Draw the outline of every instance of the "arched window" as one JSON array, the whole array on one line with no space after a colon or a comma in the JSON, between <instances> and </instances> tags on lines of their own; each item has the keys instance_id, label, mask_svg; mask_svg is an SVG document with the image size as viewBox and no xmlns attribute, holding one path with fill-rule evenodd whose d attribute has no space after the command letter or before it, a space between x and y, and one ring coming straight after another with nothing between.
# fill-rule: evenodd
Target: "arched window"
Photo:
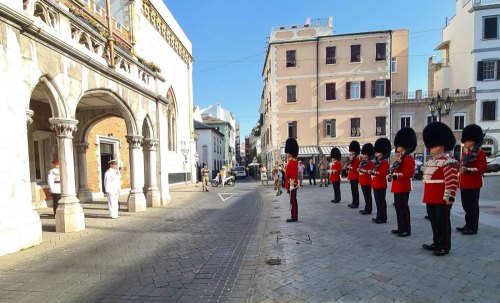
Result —
<instances>
[{"instance_id":1,"label":"arched window","mask_svg":"<svg viewBox=\"0 0 500 303\"><path fill-rule=\"evenodd\" d=\"M177 112L175 96L172 89L170 89L167 95L167 99L170 105L169 106L168 115L167 120L168 118L168 150L171 151L177 151L177 127L176 116Z\"/></svg>"}]
</instances>

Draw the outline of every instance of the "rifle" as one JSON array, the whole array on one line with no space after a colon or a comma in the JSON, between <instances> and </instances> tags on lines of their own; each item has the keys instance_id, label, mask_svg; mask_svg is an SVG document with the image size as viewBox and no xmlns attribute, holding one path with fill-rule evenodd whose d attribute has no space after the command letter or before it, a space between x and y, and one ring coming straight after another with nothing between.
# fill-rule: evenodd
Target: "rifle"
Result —
<instances>
[{"instance_id":1,"label":"rifle","mask_svg":"<svg viewBox=\"0 0 500 303\"><path fill-rule=\"evenodd\" d=\"M483 134L480 140L470 149L470 153L464 156L462 160L462 166L464 167L468 164L476 161L477 159L477 153L480 149L483 143L484 138L489 128L488 128Z\"/></svg>"},{"instance_id":2,"label":"rifle","mask_svg":"<svg viewBox=\"0 0 500 303\"><path fill-rule=\"evenodd\" d=\"M392 175L393 175L395 170L400 168L405 157L411 153L413 151L409 150L405 150L405 151L399 158L399 159L394 162L391 166L389 170L388 178L387 178L389 182L392 181Z\"/></svg>"}]
</instances>

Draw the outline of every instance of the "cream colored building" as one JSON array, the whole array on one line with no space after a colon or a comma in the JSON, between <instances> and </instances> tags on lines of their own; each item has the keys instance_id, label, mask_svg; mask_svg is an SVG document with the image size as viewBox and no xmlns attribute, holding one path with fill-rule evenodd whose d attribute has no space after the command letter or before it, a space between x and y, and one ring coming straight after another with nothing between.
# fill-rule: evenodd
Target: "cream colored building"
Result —
<instances>
[{"instance_id":1,"label":"cream colored building","mask_svg":"<svg viewBox=\"0 0 500 303\"><path fill-rule=\"evenodd\" d=\"M0 93L0 121L4 134L0 144L1 161L0 168L0 255L27 248L42 242L42 225L35 208L45 204L40 201L45 199L46 175L54 158L60 161L62 197L55 218L56 232L78 232L85 229L85 214L80 201L90 201L96 196L103 196L100 175L107 165L106 157L118 159L124 168L128 211L136 212L168 204L170 200L169 187L171 183L183 182L186 175L193 181L195 168L192 111L192 45L162 0L110 1L116 17L107 22L105 8L98 5L104 1L86 0L0 0Z\"/></svg>"},{"instance_id":2,"label":"cream colored building","mask_svg":"<svg viewBox=\"0 0 500 303\"><path fill-rule=\"evenodd\" d=\"M377 138L390 136L390 96L393 91L406 91L408 83L408 30L391 30L343 34L333 34L332 18L325 19L312 20L307 19L304 25L273 28L268 43L267 53L262 73L264 80L261 99L260 112L263 116L261 135L263 160L271 168L273 162L283 156L284 143L288 137L296 137L300 147L299 158L316 157L322 153L329 154L332 147L337 146L347 155L347 145L353 140L357 140L361 143L374 142Z\"/></svg>"}]
</instances>

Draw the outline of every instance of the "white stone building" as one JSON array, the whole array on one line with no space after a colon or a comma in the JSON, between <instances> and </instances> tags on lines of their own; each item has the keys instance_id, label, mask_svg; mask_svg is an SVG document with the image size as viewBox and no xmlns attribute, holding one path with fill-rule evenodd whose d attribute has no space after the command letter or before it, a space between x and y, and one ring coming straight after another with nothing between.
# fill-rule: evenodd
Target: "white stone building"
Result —
<instances>
[{"instance_id":1,"label":"white stone building","mask_svg":"<svg viewBox=\"0 0 500 303\"><path fill-rule=\"evenodd\" d=\"M130 175L130 189L128 199L128 211L143 211L150 207L166 205L170 201L169 184L184 181L185 171L183 151L186 152L188 175L193 180L195 165L192 159L195 151L194 132L192 118L192 45L162 0L112 1L113 11L122 11L121 17L106 22L104 9L92 0L69 1L31 0L18 1L0 0L0 81L2 85L0 92L0 120L5 133L0 148L3 161L0 167L0 256L38 244L42 241L41 222L33 203L45 181L44 176L54 158L60 161L62 196L55 218L56 232L77 232L85 229L85 215L79 201L93 200L89 190L87 172L90 168L86 156L90 144L99 150L104 141L111 147L110 157L127 158L130 164L126 169ZM113 139L113 129L99 138L110 137L100 143L88 142L88 134L94 125L110 117L122 118L126 128L126 140ZM116 151L122 146L129 147L121 154Z\"/></svg>"},{"instance_id":2,"label":"white stone building","mask_svg":"<svg viewBox=\"0 0 500 303\"><path fill-rule=\"evenodd\" d=\"M429 91L440 91L448 87L451 92L459 91L463 88L475 87L477 100L474 120L470 117L465 117L467 125L470 121L474 121L484 129L489 129L483 147L487 153L494 153L499 150L500 134L500 112L499 107L500 103L500 0L456 0L456 14L442 31L442 42L435 49L441 51L441 61L437 63L433 56L429 61Z\"/></svg>"},{"instance_id":3,"label":"white stone building","mask_svg":"<svg viewBox=\"0 0 500 303\"><path fill-rule=\"evenodd\" d=\"M223 165L224 161L223 148L224 139L224 135L214 127L201 122L194 120L194 127L198 135L198 138L196 144L199 157L198 165L202 165L202 163L206 163L209 169L213 172L218 172ZM212 173L210 176L213 177Z\"/></svg>"}]
</instances>

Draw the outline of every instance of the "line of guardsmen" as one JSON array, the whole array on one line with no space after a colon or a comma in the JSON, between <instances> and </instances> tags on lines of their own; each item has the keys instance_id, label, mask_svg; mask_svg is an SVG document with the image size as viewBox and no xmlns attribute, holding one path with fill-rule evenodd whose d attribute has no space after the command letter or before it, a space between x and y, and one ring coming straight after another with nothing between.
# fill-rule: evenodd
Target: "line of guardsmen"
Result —
<instances>
[{"instance_id":1,"label":"line of guardsmen","mask_svg":"<svg viewBox=\"0 0 500 303\"><path fill-rule=\"evenodd\" d=\"M423 141L432 158L426 162L423 177L423 201L426 205L427 215L431 223L433 234L432 242L423 244L421 248L432 251L435 256L447 255L451 249L451 228L450 213L458 188L460 188L462 204L465 214L465 225L455 229L465 235L473 235L478 233L480 190L483 184L482 177L486 170L486 154L480 149L485 135L481 127L473 123L463 128L461 141L464 148L460 163L449 155L456 143L452 130L443 122L432 122L423 129ZM352 141L349 146L350 155L343 168L341 165L341 151L335 147L331 150L332 163L329 170L329 179L333 186L334 198L331 203L341 203L340 183L341 170L347 168L353 202L347 205L351 208L359 208L359 187L361 187L365 203L365 208L359 211L362 215L372 214L372 190L378 215L371 220L377 224L387 223L387 211L386 192L389 182L393 193L397 219L397 227L390 232L400 237L411 236L410 210L408 205L415 165L415 160L411 155L417 147L417 138L413 128L403 128L395 135L394 146L397 158L391 166L388 160L391 153L391 142L386 138L378 138L373 146L371 143L364 144L362 149L358 141ZM298 145L295 139L290 138L286 141L285 150L288 160L285 176L287 191L290 195L291 217L287 222L294 222L298 220L297 188L301 186L298 181L297 163Z\"/></svg>"}]
</instances>

